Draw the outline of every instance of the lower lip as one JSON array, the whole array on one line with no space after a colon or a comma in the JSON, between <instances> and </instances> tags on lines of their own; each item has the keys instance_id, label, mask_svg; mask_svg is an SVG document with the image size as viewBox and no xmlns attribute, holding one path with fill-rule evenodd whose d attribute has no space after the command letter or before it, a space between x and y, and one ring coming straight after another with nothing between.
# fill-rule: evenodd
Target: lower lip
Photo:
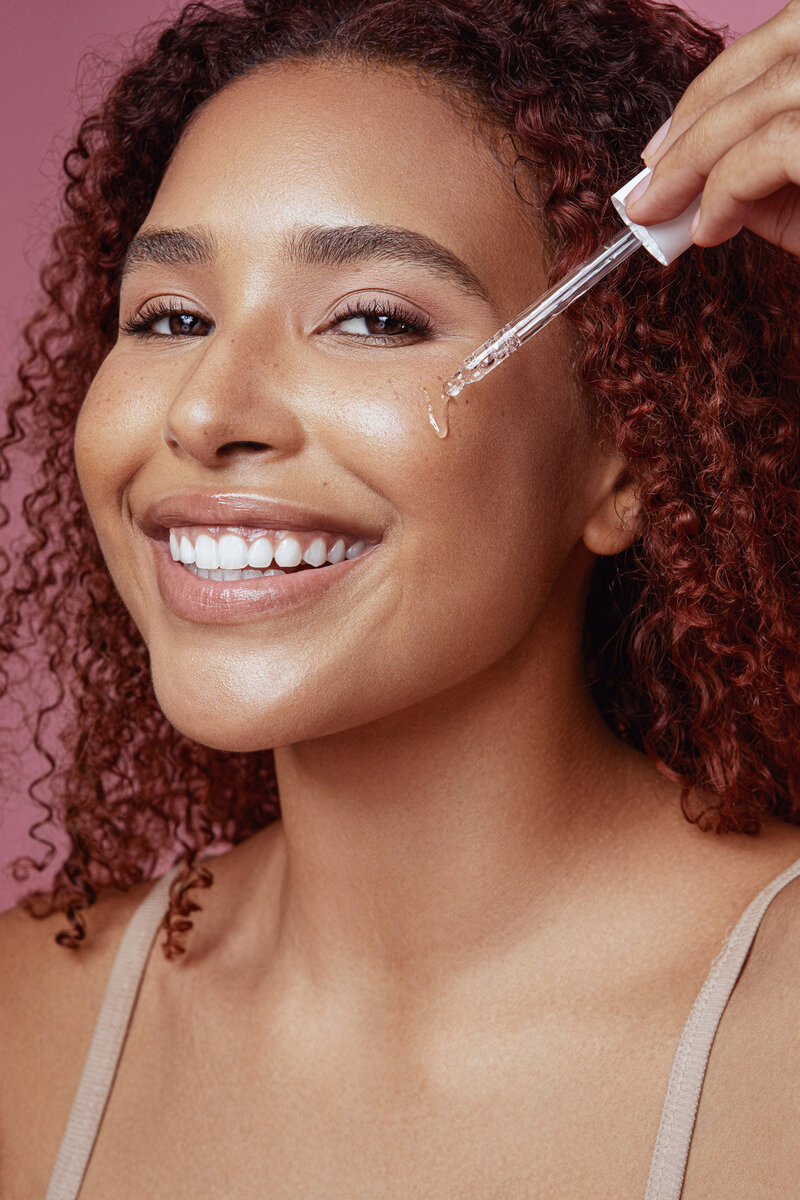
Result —
<instances>
[{"instance_id":1,"label":"lower lip","mask_svg":"<svg viewBox=\"0 0 800 1200\"><path fill-rule=\"evenodd\" d=\"M356 558L318 568L310 568L280 576L266 576L259 580L220 581L205 579L195 575L182 564L173 560L168 541L149 539L155 555L158 587L165 605L183 619L200 624L240 624L259 616L279 615L315 599L359 567L360 562L371 554L373 547Z\"/></svg>"}]
</instances>

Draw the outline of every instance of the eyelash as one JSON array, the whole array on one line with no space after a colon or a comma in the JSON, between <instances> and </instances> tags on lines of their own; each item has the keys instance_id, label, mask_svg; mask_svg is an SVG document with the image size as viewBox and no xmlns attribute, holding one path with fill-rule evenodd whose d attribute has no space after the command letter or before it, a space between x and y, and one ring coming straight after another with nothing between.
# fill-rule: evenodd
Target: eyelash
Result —
<instances>
[{"instance_id":1,"label":"eyelash","mask_svg":"<svg viewBox=\"0 0 800 1200\"><path fill-rule=\"evenodd\" d=\"M399 340L408 336L425 337L430 336L431 320L412 312L396 302L373 300L366 303L353 301L344 312L336 314L333 324L360 317L385 317L408 326L406 333L390 335L373 334L369 335L347 334L343 336L356 338L364 344L406 343ZM120 331L146 339L155 338L169 340L198 335L186 334L156 334L150 327L158 321L172 315L197 315L188 311L188 307L175 302L153 301L143 307L140 313L131 319L120 323Z\"/></svg>"},{"instance_id":2,"label":"eyelash","mask_svg":"<svg viewBox=\"0 0 800 1200\"><path fill-rule=\"evenodd\" d=\"M414 312L395 302L374 299L366 303L355 301L350 303L344 312L336 314L334 324L356 317L382 316L400 322L408 327L408 333L396 335L362 335L350 334L345 336L355 337L368 344L393 342L397 343L399 339L411 335L419 337L425 337L430 335L432 323L430 319Z\"/></svg>"},{"instance_id":3,"label":"eyelash","mask_svg":"<svg viewBox=\"0 0 800 1200\"><path fill-rule=\"evenodd\" d=\"M196 315L188 312L188 306L176 302L152 301L147 303L138 314L129 320L120 322L120 330L127 334L140 336L144 339L153 338L168 339L184 336L171 334L167 335L153 333L150 326L159 320L172 315Z\"/></svg>"}]
</instances>

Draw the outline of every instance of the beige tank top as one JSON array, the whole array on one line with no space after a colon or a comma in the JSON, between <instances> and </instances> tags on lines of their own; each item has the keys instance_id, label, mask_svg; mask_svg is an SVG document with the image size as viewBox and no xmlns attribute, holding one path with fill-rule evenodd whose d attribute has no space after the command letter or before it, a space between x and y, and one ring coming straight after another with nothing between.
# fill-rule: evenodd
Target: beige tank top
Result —
<instances>
[{"instance_id":1,"label":"beige tank top","mask_svg":"<svg viewBox=\"0 0 800 1200\"><path fill-rule=\"evenodd\" d=\"M680 1200L700 1095L715 1033L766 910L777 894L800 873L800 858L767 885L750 904L726 938L691 1009L675 1052L643 1200ZM168 910L169 886L181 867L177 864L159 880L133 913L117 951L92 1040L45 1200L77 1200L107 1104L121 1053L152 944Z\"/></svg>"}]
</instances>

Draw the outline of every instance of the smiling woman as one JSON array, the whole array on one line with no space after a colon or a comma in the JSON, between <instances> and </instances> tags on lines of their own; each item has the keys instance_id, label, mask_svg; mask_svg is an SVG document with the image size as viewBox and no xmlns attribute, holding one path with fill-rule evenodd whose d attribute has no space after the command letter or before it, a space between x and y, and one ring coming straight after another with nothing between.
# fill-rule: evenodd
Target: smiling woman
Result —
<instances>
[{"instance_id":1,"label":"smiling woman","mask_svg":"<svg viewBox=\"0 0 800 1200\"><path fill-rule=\"evenodd\" d=\"M620 226L607 197L640 168L639 151L694 77L713 70L718 97L753 79L796 28L795 6L733 48L673 7L642 0L247 1L191 5L124 69L66 157L66 197L0 451L22 442L40 457L41 476L23 508L31 538L5 576L2 647L16 663L34 641L76 713L51 753L41 712L34 741L52 768L30 791L49 822L69 843L54 883L0 918L0 1054L10 1086L0 1085L0 1195L61 1200L208 1195L256 1198L646 1196L646 1200L794 1194L799 1150L774 1136L796 1101L800 837L800 588L797 261L758 207L733 242L690 251L669 267L633 258L452 405L442 439L441 383L471 351ZM702 104L703 162L725 152Z\"/></svg>"}]
</instances>

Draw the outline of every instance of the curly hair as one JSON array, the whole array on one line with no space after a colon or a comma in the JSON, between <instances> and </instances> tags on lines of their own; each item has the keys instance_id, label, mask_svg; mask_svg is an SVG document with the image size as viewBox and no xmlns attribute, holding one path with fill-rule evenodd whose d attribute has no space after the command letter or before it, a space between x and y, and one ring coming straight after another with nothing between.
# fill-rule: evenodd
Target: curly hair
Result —
<instances>
[{"instance_id":1,"label":"curly hair","mask_svg":"<svg viewBox=\"0 0 800 1200\"><path fill-rule=\"evenodd\" d=\"M157 705L150 679L147 648L109 577L77 480L71 438L86 389L116 337L120 266L127 246L148 212L171 154L191 115L221 88L259 65L284 60L354 61L394 66L429 78L512 141L521 214L534 213L548 249L552 283L619 227L608 196L641 166L638 152L692 80L725 46L723 34L656 0L224 0L220 4L189 3L170 25L149 31L65 156L64 208L41 278L44 301L24 330L25 351L0 444L0 479L10 479L12 448L19 444L38 463L37 485L22 503L27 539L13 568L2 549L1 696L12 686L8 657L43 646L56 697L37 712L33 742L49 766L27 789L47 815L28 832L48 849L43 862L23 855L11 865L18 882L46 869L57 850L39 830L48 823L68 836L68 849L49 889L29 892L21 903L34 917L65 909L68 925L55 938L75 950L86 935L81 911L96 902L98 886L128 887L151 876L159 854L181 845L183 866L171 886L163 954L170 961L185 951L176 936L191 930L189 888L211 886L213 873L196 858L208 846L240 843L281 814L272 752L226 753L197 744L171 726ZM644 253L620 267L566 314L578 334L575 370L593 403L599 427L621 447L637 482L643 525L629 551L596 561L590 583L584 630L585 677L609 726L680 786L683 815L703 828L757 834L763 815L800 822L800 549L798 513L800 335L795 317L800 267L794 258L744 231L724 246L687 252L666 270ZM55 753L46 746L45 718L67 706ZM687 799L694 786L713 798L713 807L692 812ZM532 200L520 185L526 174L544 181Z\"/></svg>"}]
</instances>

